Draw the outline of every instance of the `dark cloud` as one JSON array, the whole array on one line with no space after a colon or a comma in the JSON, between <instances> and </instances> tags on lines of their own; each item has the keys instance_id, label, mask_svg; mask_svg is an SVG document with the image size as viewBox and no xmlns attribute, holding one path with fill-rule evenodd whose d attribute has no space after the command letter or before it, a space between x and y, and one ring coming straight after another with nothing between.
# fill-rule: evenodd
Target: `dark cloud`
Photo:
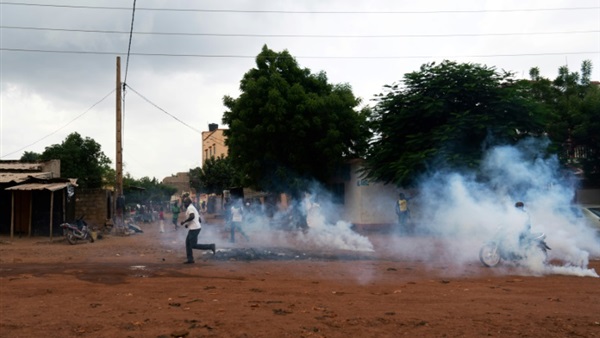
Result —
<instances>
[{"instance_id":1,"label":"dark cloud","mask_svg":"<svg viewBox=\"0 0 600 338\"><path fill-rule=\"evenodd\" d=\"M531 8L515 0L492 5L473 0L452 5L443 1L405 4L394 1L363 2L353 1L212 1L138 1L133 30L138 32L183 33L188 35L162 35L134 34L128 66L126 55L128 48L132 12L108 7L132 7L133 1L98 0L75 4L71 1L49 0L40 3L48 6L24 6L1 4L0 18L3 26L126 32L118 34L1 28L1 47L53 51L68 51L76 53L61 53L1 51L2 130L0 155L5 156L56 130L84 112L116 87L116 56L121 53L121 72L123 79L127 68L127 84L146 97L152 104L130 92L126 92L126 141L138 148L125 153L138 158L129 168L134 176L163 176L190 168L176 160L196 156L200 164L200 138L198 134L177 122L153 105L158 106L198 129L204 130L209 122L221 123L223 95L238 96L239 81L254 64L254 58L265 44L275 51L289 50L299 63L313 72L325 71L331 83L348 83L365 104L385 85L401 80L404 74L417 70L422 63L449 58L462 62L478 62L515 72L525 78L530 67L539 66L543 76L554 77L559 67L567 63L572 70L577 70L584 59L598 60L597 11L487 12L483 10ZM111 155L114 147L112 120L114 116L114 97L110 97L79 119L29 150L37 150L63 139L73 130L82 130L101 143L106 153ZM423 37L427 35L580 31L591 33L544 35ZM539 8L566 8L576 6L568 1L556 0L537 4ZM146 8L233 10L238 12L142 10ZM149 150L171 160L159 161L136 155ZM262 11L316 11L320 13L258 13ZM599 6L595 0L577 2L576 7ZM261 36L201 36L193 34L241 34ZM25 138L19 130L22 123L28 123L29 129ZM551 55L501 56L528 53L556 53ZM443 13L452 10L481 10L473 13ZM107 7L101 9L71 8L75 6ZM579 51L596 52L591 54L566 54ZM598 80L598 64L592 77ZM364 38L357 36L375 35L380 37ZM9 158L21 157L19 152ZM385 35L404 35L392 38ZM86 52L109 53L99 55ZM279 37L265 35L289 35Z\"/></svg>"}]
</instances>

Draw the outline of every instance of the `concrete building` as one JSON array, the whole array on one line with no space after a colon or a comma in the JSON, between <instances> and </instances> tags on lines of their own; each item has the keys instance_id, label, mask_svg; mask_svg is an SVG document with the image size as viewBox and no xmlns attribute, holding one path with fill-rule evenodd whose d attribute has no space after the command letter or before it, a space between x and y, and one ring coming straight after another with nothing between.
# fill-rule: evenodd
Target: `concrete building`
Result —
<instances>
[{"instance_id":1,"label":"concrete building","mask_svg":"<svg viewBox=\"0 0 600 338\"><path fill-rule=\"evenodd\" d=\"M177 188L177 190L173 196L172 195L172 200L177 199L184 193L191 193L190 179L189 172L180 172L175 175L170 176L163 179L161 183L170 186ZM194 195L196 194L191 194Z\"/></svg>"},{"instance_id":2,"label":"concrete building","mask_svg":"<svg viewBox=\"0 0 600 338\"><path fill-rule=\"evenodd\" d=\"M202 147L203 151L202 158L202 164L204 164L206 160L212 157L218 158L222 155L226 157L228 153L228 149L224 142L226 138L223 134L224 129L219 129L217 124L212 123L208 125L210 130L202 132Z\"/></svg>"}]
</instances>

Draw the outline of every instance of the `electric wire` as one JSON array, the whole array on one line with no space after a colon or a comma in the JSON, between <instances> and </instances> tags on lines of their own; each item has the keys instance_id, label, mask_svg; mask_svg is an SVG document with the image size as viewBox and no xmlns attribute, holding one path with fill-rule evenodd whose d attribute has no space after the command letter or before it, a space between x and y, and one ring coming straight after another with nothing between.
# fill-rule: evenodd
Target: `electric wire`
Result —
<instances>
[{"instance_id":1,"label":"electric wire","mask_svg":"<svg viewBox=\"0 0 600 338\"><path fill-rule=\"evenodd\" d=\"M32 143L26 146L7 154L0 156L0 158L4 158L11 155L19 152L30 147L55 134L86 114L90 111L96 106L102 102L112 94L114 93L116 89L113 89L105 96L82 113L77 116L64 125L52 132Z\"/></svg>"},{"instance_id":2,"label":"electric wire","mask_svg":"<svg viewBox=\"0 0 600 338\"><path fill-rule=\"evenodd\" d=\"M599 54L600 50L594 51L586 51L531 53L499 54L484 54L462 55L408 55L400 56L396 55L384 56L379 55L371 56L319 56L317 55L289 56L296 59L377 59L381 60L388 59L415 59L419 58L423 59L440 58L478 58L501 57L547 56L561 56L572 55L595 54ZM131 55L142 56L165 57L180 57L203 58L256 59L256 55L222 54L184 54L162 53L148 53L140 52L136 53L132 52ZM23 52L55 53L64 54L79 54L102 55L121 55L124 53L118 52L88 51L31 49L21 48L12 48L0 47L0 51Z\"/></svg>"},{"instance_id":3,"label":"electric wire","mask_svg":"<svg viewBox=\"0 0 600 338\"><path fill-rule=\"evenodd\" d=\"M224 143L224 141L219 139L214 136L214 134L212 134L202 140L204 142L211 141L221 146L226 146ZM207 132L206 130L205 132Z\"/></svg>"},{"instance_id":4,"label":"electric wire","mask_svg":"<svg viewBox=\"0 0 600 338\"><path fill-rule=\"evenodd\" d=\"M134 28L134 21L136 4L136 0L134 0L133 3L131 23L128 47L126 61L126 67L124 76L124 80L122 86L122 116L123 114L122 122L122 126L121 130L123 135L122 139L124 139L125 115L126 110L125 107L126 99L125 101L126 91L126 87L127 79L129 64L131 48L133 28ZM123 143L121 140L121 147Z\"/></svg>"},{"instance_id":5,"label":"electric wire","mask_svg":"<svg viewBox=\"0 0 600 338\"><path fill-rule=\"evenodd\" d=\"M139 11L159 11L182 12L219 13L239 13L262 14L446 14L469 13L501 13L524 12L561 11L566 11L587 10L600 9L600 6L586 6L584 7L568 7L546 8L499 9L463 10L438 10L416 11L303 11L281 10L251 10L229 9L188 9L166 8L138 8ZM28 3L8 2L3 2L4 5L45 7L79 9L108 10L130 10L126 7L98 6L65 5L51 4Z\"/></svg>"},{"instance_id":6,"label":"electric wire","mask_svg":"<svg viewBox=\"0 0 600 338\"><path fill-rule=\"evenodd\" d=\"M124 85L126 84L127 80L127 76L128 72L129 62L131 47L133 33L136 4L136 0L134 0L133 3L132 15L131 20L131 25L129 35L128 51L127 52L126 66L124 78Z\"/></svg>"},{"instance_id":7,"label":"electric wire","mask_svg":"<svg viewBox=\"0 0 600 338\"><path fill-rule=\"evenodd\" d=\"M75 32L82 33L119 34L149 35L168 36L191 36L214 37L232 37L255 38L321 38L325 39L329 38L334 39L340 38L359 39L386 38L441 38L464 37L512 36L561 35L579 34L600 33L600 30L553 31L551 32L517 32L495 33L467 33L445 34L389 34L383 35L379 34L365 35L355 35L313 34L258 34L236 33L199 33L177 32L142 32L106 30L73 29L63 28L39 27L15 26L7 26L1 25L0 29L30 30L41 31Z\"/></svg>"},{"instance_id":8,"label":"electric wire","mask_svg":"<svg viewBox=\"0 0 600 338\"><path fill-rule=\"evenodd\" d=\"M149 32L133 32L135 10L150 11L199 12L216 13L256 13L299 14L428 14L451 13L517 12L550 11L562 11L600 9L600 7L576 7L548 8L465 10L408 11L300 11L266 10L205 9L142 8L136 8L136 0L134 0L133 6L128 48L123 92L125 93L130 55L147 56L190 57L209 58L255 58L255 55L242 55L218 54L214 55L200 54L139 53L131 53L131 46L133 34L179 36L249 37L296 38L424 38L459 37L533 35L583 34L600 32L596 30L579 31L515 33L443 34L402 34L380 35L346 35L280 34L240 34L206 33ZM577 52L524 53L516 54L501 54L450 56L426 56L422 55L406 56L297 56L294 58L319 59L402 59L444 57L450 58L465 57L507 57L557 55L598 54L598 51L581 51ZM113 10L130 10L125 7L57 5L29 3L2 2L0 5L31 6L82 9ZM122 53L95 51L78 51L8 48L1 47L2 51L54 53L73 54L119 55ZM88 30L32 27L0 26L3 29L43 30L52 31L123 34L128 32L122 31ZM177 118L149 100L129 86L135 93L154 106L184 125L199 133L200 131ZM28 147L52 135L52 133L28 146ZM82 116L82 114L69 123ZM54 132L66 127L66 125Z\"/></svg>"},{"instance_id":9,"label":"electric wire","mask_svg":"<svg viewBox=\"0 0 600 338\"><path fill-rule=\"evenodd\" d=\"M172 114L168 112L164 109L160 107L156 104L138 92L133 88L129 85L126 85L130 90L136 94L141 98L147 102L167 115L171 117L180 123L193 130L201 135L202 133L201 131L188 124Z\"/></svg>"}]
</instances>

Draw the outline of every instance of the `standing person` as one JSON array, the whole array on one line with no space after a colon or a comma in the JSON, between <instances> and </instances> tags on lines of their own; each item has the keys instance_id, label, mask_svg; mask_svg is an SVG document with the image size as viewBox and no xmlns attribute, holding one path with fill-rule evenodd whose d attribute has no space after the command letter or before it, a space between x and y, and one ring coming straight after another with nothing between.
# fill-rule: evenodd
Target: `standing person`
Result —
<instances>
[{"instance_id":1,"label":"standing person","mask_svg":"<svg viewBox=\"0 0 600 338\"><path fill-rule=\"evenodd\" d=\"M186 209L186 219L180 223L188 229L188 233L186 237L186 255L187 259L184 264L194 264L193 249L204 250L211 250L214 255L216 251L216 247L214 243L210 244L198 244L198 237L201 230L200 216L197 210L193 205L189 197L184 199L183 204Z\"/></svg>"},{"instance_id":2,"label":"standing person","mask_svg":"<svg viewBox=\"0 0 600 338\"><path fill-rule=\"evenodd\" d=\"M164 233L165 232L164 227L164 213L162 205L159 210L159 219L160 233Z\"/></svg>"},{"instance_id":3,"label":"standing person","mask_svg":"<svg viewBox=\"0 0 600 338\"><path fill-rule=\"evenodd\" d=\"M231 199L228 197L226 197L225 200L223 207L224 215L224 219L226 228L231 228L231 205L232 207Z\"/></svg>"},{"instance_id":4,"label":"standing person","mask_svg":"<svg viewBox=\"0 0 600 338\"><path fill-rule=\"evenodd\" d=\"M180 212L181 211L179 207L178 202L175 202L172 207L171 209L172 215L172 222L176 231L178 228L178 219Z\"/></svg>"},{"instance_id":5,"label":"standing person","mask_svg":"<svg viewBox=\"0 0 600 338\"><path fill-rule=\"evenodd\" d=\"M248 242L249 238L242 228L243 214L243 210L242 201L238 199L231 207L231 222L230 231L231 235L230 240L231 243L235 243L235 233L236 229Z\"/></svg>"},{"instance_id":6,"label":"standing person","mask_svg":"<svg viewBox=\"0 0 600 338\"><path fill-rule=\"evenodd\" d=\"M410 219L410 211L408 206L408 202L410 198L406 197L404 193L399 193L399 199L396 201L395 210L398 217L398 223L401 231L405 231L409 230L408 227L408 223Z\"/></svg>"}]
</instances>

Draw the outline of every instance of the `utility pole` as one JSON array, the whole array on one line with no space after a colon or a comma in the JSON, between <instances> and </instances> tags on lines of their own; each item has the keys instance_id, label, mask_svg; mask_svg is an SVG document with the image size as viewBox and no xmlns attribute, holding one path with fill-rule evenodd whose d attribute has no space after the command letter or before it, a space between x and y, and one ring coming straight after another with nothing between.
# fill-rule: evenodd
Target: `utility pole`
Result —
<instances>
[{"instance_id":1,"label":"utility pole","mask_svg":"<svg viewBox=\"0 0 600 338\"><path fill-rule=\"evenodd\" d=\"M123 185L122 162L122 90L120 76L120 57L117 55L116 64L116 171L115 194L114 198L115 202L115 209L117 213L117 227L122 226L123 214L122 206L117 202L123 194Z\"/></svg>"}]
</instances>

